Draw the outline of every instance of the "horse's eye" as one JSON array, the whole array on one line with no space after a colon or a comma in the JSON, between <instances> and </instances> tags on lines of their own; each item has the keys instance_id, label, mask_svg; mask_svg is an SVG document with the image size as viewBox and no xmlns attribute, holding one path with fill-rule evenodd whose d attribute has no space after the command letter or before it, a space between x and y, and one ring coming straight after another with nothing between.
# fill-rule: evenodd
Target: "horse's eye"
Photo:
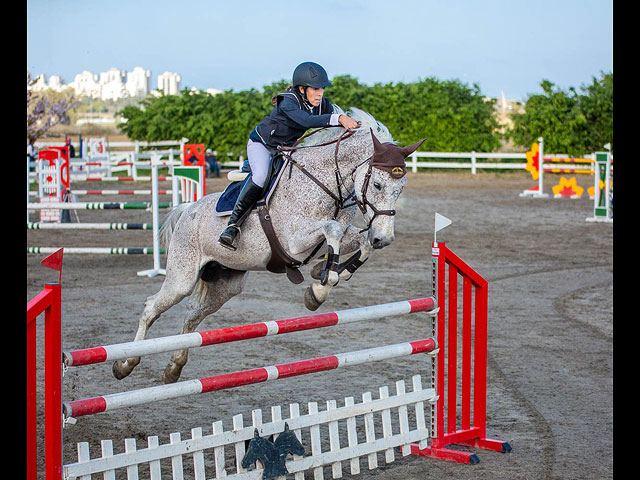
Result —
<instances>
[{"instance_id":1,"label":"horse's eye","mask_svg":"<svg viewBox=\"0 0 640 480\"><path fill-rule=\"evenodd\" d=\"M377 190L381 190L382 187L380 183L378 182L374 182L374 186Z\"/></svg>"}]
</instances>

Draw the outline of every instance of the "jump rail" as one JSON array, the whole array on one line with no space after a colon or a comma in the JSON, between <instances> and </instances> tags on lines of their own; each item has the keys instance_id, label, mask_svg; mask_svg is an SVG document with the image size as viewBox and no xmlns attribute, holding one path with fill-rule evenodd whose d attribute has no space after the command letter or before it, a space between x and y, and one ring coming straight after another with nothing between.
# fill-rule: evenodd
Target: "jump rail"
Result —
<instances>
[{"instance_id":1,"label":"jump rail","mask_svg":"<svg viewBox=\"0 0 640 480\"><path fill-rule=\"evenodd\" d=\"M328 313L324 313L245 325L164 337L64 352L62 361L68 366L79 366L125 359L131 357L167 352L180 349L200 347L249 339L339 325L396 315L432 311L435 307L435 297L424 298L351 309Z\"/></svg>"},{"instance_id":2,"label":"jump rail","mask_svg":"<svg viewBox=\"0 0 640 480\"><path fill-rule=\"evenodd\" d=\"M96 254L119 255L155 255L156 251L154 248L148 247L64 247L65 253L72 254ZM62 247L27 247L27 254L52 254L59 250ZM167 249L161 248L157 250L157 254L165 254Z\"/></svg>"},{"instance_id":3,"label":"jump rail","mask_svg":"<svg viewBox=\"0 0 640 480\"><path fill-rule=\"evenodd\" d=\"M435 340L431 338L367 349L288 363L213 376L170 384L67 402L63 403L63 412L65 417L77 417L110 411L121 408L145 404L167 399L222 390L245 385L249 385L278 379L315 373L344 367L357 365L422 353L432 352L436 347Z\"/></svg>"},{"instance_id":4,"label":"jump rail","mask_svg":"<svg viewBox=\"0 0 640 480\"><path fill-rule=\"evenodd\" d=\"M35 210L46 209L52 209L101 210L120 209L118 210L137 209L151 209L153 202L70 202L66 203L63 202L59 203L28 203L26 208ZM171 208L172 206L171 202L158 202L158 208Z\"/></svg>"},{"instance_id":5,"label":"jump rail","mask_svg":"<svg viewBox=\"0 0 640 480\"><path fill-rule=\"evenodd\" d=\"M36 230L79 230L83 229L92 230L153 230L153 223L45 223L41 223L27 222L27 229Z\"/></svg>"}]
</instances>

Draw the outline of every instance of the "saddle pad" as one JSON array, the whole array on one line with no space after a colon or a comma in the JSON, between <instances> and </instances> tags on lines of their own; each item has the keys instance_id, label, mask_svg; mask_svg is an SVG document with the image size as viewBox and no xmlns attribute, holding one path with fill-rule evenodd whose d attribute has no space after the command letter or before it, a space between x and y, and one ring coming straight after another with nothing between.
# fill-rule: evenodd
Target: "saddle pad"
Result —
<instances>
[{"instance_id":1,"label":"saddle pad","mask_svg":"<svg viewBox=\"0 0 640 480\"><path fill-rule=\"evenodd\" d=\"M242 189L251 177L247 176L244 180L230 183L226 188L216 203L215 210L215 214L218 216L229 216L232 212L238 197ZM262 205L268 205L270 199L281 176L284 171L288 161L283 162L278 162L280 165L278 171L272 176L265 196L254 205L253 210Z\"/></svg>"}]
</instances>

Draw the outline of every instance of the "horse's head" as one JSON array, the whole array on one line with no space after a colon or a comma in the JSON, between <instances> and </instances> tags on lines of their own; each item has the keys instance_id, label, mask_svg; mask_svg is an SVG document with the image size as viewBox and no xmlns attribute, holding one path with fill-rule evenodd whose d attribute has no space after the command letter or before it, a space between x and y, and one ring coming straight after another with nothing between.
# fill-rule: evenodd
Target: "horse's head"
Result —
<instances>
[{"instance_id":1,"label":"horse's head","mask_svg":"<svg viewBox=\"0 0 640 480\"><path fill-rule=\"evenodd\" d=\"M371 135L373 142L373 155L356 169L354 177L354 187L359 207L368 225L368 238L373 248L378 249L389 245L394 239L394 227L395 205L406 183L406 171L405 158L412 154L424 141L424 139L412 145L405 147L400 147L390 142L381 143L376 137L371 129Z\"/></svg>"},{"instance_id":2,"label":"horse's head","mask_svg":"<svg viewBox=\"0 0 640 480\"><path fill-rule=\"evenodd\" d=\"M294 432L290 430L288 425L285 421L285 426L284 430L277 438L274 442L274 444L278 452L282 455L288 453L292 453L296 455L304 455L305 451L304 446L300 442Z\"/></svg>"}]
</instances>

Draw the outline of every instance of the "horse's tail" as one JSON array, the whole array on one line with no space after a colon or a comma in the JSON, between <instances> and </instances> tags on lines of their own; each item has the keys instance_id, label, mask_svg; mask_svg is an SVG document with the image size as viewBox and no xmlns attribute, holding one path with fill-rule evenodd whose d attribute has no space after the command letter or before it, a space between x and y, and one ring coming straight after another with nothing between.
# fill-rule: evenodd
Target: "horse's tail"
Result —
<instances>
[{"instance_id":1,"label":"horse's tail","mask_svg":"<svg viewBox=\"0 0 640 480\"><path fill-rule=\"evenodd\" d=\"M165 219L159 230L158 234L160 243L163 248L168 248L170 241L172 235L176 224L184 211L190 206L190 203L181 203L172 209Z\"/></svg>"},{"instance_id":2,"label":"horse's tail","mask_svg":"<svg viewBox=\"0 0 640 480\"><path fill-rule=\"evenodd\" d=\"M164 248L168 248L173 232L178 221L184 212L191 204L189 203L182 203L172 209L165 219L165 220L159 230L159 237L160 243ZM191 295L201 300L208 294L209 288L208 282L204 281L200 278L199 279Z\"/></svg>"}]
</instances>

